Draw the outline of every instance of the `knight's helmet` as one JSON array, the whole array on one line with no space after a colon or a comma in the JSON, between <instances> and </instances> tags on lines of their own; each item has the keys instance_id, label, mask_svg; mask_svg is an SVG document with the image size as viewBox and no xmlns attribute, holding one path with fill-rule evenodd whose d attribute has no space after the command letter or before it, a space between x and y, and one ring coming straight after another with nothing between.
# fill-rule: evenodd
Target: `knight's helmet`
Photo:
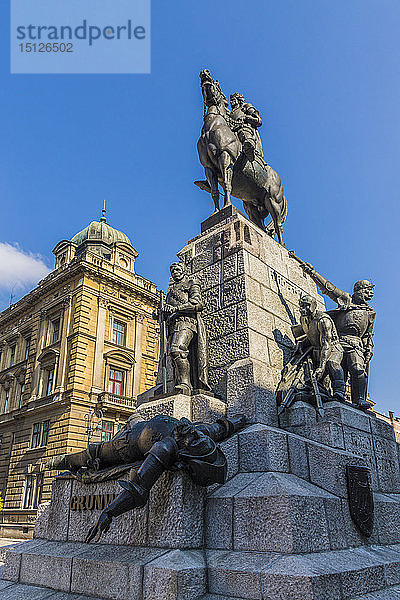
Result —
<instances>
[{"instance_id":1,"label":"knight's helmet","mask_svg":"<svg viewBox=\"0 0 400 600\"><path fill-rule=\"evenodd\" d=\"M170 272L172 271L173 267L178 267L182 270L184 275L188 274L187 273L187 269L185 264L181 262L172 262L170 266Z\"/></svg>"},{"instance_id":2,"label":"knight's helmet","mask_svg":"<svg viewBox=\"0 0 400 600\"><path fill-rule=\"evenodd\" d=\"M312 313L314 312L317 307L317 301L315 297L309 294L303 293L299 300L299 305L301 309L304 306L309 306Z\"/></svg>"},{"instance_id":3,"label":"knight's helmet","mask_svg":"<svg viewBox=\"0 0 400 600\"><path fill-rule=\"evenodd\" d=\"M373 289L375 286L371 281L367 280L358 280L354 285L353 292L356 293L364 289Z\"/></svg>"}]
</instances>

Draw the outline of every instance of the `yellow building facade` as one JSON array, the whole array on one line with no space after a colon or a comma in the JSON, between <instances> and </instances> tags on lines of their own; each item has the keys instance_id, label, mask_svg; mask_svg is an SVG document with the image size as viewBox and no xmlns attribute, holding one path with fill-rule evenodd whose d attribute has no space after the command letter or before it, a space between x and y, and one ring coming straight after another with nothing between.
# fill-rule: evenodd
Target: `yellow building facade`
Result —
<instances>
[{"instance_id":1,"label":"yellow building facade","mask_svg":"<svg viewBox=\"0 0 400 600\"><path fill-rule=\"evenodd\" d=\"M0 314L0 494L4 501L4 509L0 513L0 536L30 537L38 505L50 498L50 483L56 472L43 471L43 465L50 456L85 448L88 441L88 425L91 421L91 442L110 438L125 422L134 409L136 396L155 384L158 356L158 324L153 315L160 300L156 285L135 273L134 266L137 253L127 236L109 225L104 216L93 222L70 240L62 240L55 248L55 269L29 294Z\"/></svg>"}]
</instances>

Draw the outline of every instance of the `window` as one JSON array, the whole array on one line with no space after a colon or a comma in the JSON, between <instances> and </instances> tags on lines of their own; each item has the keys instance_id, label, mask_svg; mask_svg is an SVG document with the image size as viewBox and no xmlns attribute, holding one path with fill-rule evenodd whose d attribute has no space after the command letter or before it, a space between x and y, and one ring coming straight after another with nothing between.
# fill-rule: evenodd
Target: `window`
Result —
<instances>
[{"instance_id":1,"label":"window","mask_svg":"<svg viewBox=\"0 0 400 600\"><path fill-rule=\"evenodd\" d=\"M126 330L126 324L115 320L113 321L112 336L112 342L120 346L124 346L125 344Z\"/></svg>"},{"instance_id":2,"label":"window","mask_svg":"<svg viewBox=\"0 0 400 600\"><path fill-rule=\"evenodd\" d=\"M110 368L109 379L108 392L117 395L122 395L123 385L123 372Z\"/></svg>"},{"instance_id":3,"label":"window","mask_svg":"<svg viewBox=\"0 0 400 600\"><path fill-rule=\"evenodd\" d=\"M48 444L48 440L51 422L49 419L45 421L36 423L33 426L31 444L31 448L35 448L42 447L46 446Z\"/></svg>"},{"instance_id":4,"label":"window","mask_svg":"<svg viewBox=\"0 0 400 600\"><path fill-rule=\"evenodd\" d=\"M54 370L54 366L47 371L47 375L46 388L45 387L46 392L45 395L47 396L51 394L53 390Z\"/></svg>"},{"instance_id":5,"label":"window","mask_svg":"<svg viewBox=\"0 0 400 600\"><path fill-rule=\"evenodd\" d=\"M22 384L20 388L19 409L21 407L23 403L23 397L25 389L25 384Z\"/></svg>"},{"instance_id":6,"label":"window","mask_svg":"<svg viewBox=\"0 0 400 600\"><path fill-rule=\"evenodd\" d=\"M42 492L43 486L43 473L38 473L36 474L28 474L26 477L24 487L24 493L22 505L24 509L33 509L37 508L41 501Z\"/></svg>"},{"instance_id":7,"label":"window","mask_svg":"<svg viewBox=\"0 0 400 600\"><path fill-rule=\"evenodd\" d=\"M108 441L112 439L114 431L114 423L111 421L107 421L103 420L102 422L101 441Z\"/></svg>"},{"instance_id":8,"label":"window","mask_svg":"<svg viewBox=\"0 0 400 600\"><path fill-rule=\"evenodd\" d=\"M42 423L42 431L41 442L41 446L47 446L48 442L49 433L50 429L50 420L47 420Z\"/></svg>"},{"instance_id":9,"label":"window","mask_svg":"<svg viewBox=\"0 0 400 600\"><path fill-rule=\"evenodd\" d=\"M25 338L25 347L24 360L27 360L29 356L30 349L31 343L31 339L32 338L29 337Z\"/></svg>"},{"instance_id":10,"label":"window","mask_svg":"<svg viewBox=\"0 0 400 600\"><path fill-rule=\"evenodd\" d=\"M41 423L35 423L33 426L32 438L31 443L31 448L36 448L40 446L41 432Z\"/></svg>"},{"instance_id":11,"label":"window","mask_svg":"<svg viewBox=\"0 0 400 600\"><path fill-rule=\"evenodd\" d=\"M50 343L54 343L58 341L59 340L60 332L60 319L57 319L52 322L52 342Z\"/></svg>"},{"instance_id":12,"label":"window","mask_svg":"<svg viewBox=\"0 0 400 600\"><path fill-rule=\"evenodd\" d=\"M12 367L15 361L16 348L16 344L15 344L10 347L10 359L9 366Z\"/></svg>"},{"instance_id":13,"label":"window","mask_svg":"<svg viewBox=\"0 0 400 600\"><path fill-rule=\"evenodd\" d=\"M6 413L8 406L10 391L8 388L4 393L4 398L3 413Z\"/></svg>"}]
</instances>

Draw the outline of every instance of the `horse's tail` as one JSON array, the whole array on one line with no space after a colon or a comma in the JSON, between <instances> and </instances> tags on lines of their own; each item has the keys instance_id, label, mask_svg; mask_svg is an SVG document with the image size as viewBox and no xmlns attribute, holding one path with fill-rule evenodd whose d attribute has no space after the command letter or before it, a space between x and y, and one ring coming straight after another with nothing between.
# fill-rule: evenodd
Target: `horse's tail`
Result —
<instances>
[{"instance_id":1,"label":"horse's tail","mask_svg":"<svg viewBox=\"0 0 400 600\"><path fill-rule=\"evenodd\" d=\"M283 207L281 215L281 223L282 225L285 221L287 216L288 210L288 203L286 198L283 194Z\"/></svg>"}]
</instances>

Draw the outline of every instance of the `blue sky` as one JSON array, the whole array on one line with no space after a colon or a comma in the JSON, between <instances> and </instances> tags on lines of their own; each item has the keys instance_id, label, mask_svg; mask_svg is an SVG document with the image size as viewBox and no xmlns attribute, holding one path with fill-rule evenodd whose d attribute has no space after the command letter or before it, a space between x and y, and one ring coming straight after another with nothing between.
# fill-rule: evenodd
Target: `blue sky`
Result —
<instances>
[{"instance_id":1,"label":"blue sky","mask_svg":"<svg viewBox=\"0 0 400 600\"><path fill-rule=\"evenodd\" d=\"M48 266L53 267L52 248L100 216L103 199L107 198L109 223L127 233L138 251L137 272L166 287L169 263L188 239L199 233L200 223L211 211L210 197L192 184L203 176L195 145L202 125L202 102L197 73L207 66L228 93L240 91L259 108L264 123L261 131L266 159L282 177L290 209L285 228L286 245L311 262L338 286L350 291L357 278L372 278L377 287L373 304L377 311L374 358L371 367L370 391L380 410L398 409L400 320L398 310L399 209L398 205L400 80L400 3L396 0L274 0L256 0L251 3L204 0L200 2L152 0L152 71L150 75L9 75L8 3L1 3L0 108L2 119L0 150L0 195L1 199L0 250L16 244L27 254L39 254ZM11 281L9 274L0 292L0 309L8 305ZM18 298L30 287L13 289Z\"/></svg>"}]
</instances>

